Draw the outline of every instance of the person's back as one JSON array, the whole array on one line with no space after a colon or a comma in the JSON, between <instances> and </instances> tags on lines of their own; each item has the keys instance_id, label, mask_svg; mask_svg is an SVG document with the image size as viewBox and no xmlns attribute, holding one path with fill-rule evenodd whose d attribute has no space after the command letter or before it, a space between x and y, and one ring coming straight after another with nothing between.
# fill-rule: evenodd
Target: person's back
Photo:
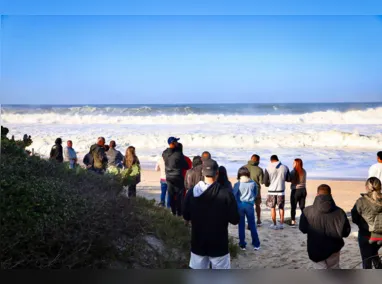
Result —
<instances>
[{"instance_id":1,"label":"person's back","mask_svg":"<svg viewBox=\"0 0 382 284\"><path fill-rule=\"evenodd\" d=\"M342 239L349 236L351 229L346 213L341 208L337 207L332 197L330 187L326 185L320 185L318 188L318 194L313 205L305 208L301 216L299 227L302 232L308 235L308 240L307 249L309 257L315 263L317 268L339 268L339 263L340 251L344 245L344 240Z\"/></svg>"},{"instance_id":2,"label":"person's back","mask_svg":"<svg viewBox=\"0 0 382 284\"><path fill-rule=\"evenodd\" d=\"M229 181L227 171L225 167L224 166L220 166L219 169L218 181L221 187L224 188L228 189L228 190L232 191L233 189L232 183Z\"/></svg>"},{"instance_id":3,"label":"person's back","mask_svg":"<svg viewBox=\"0 0 382 284\"><path fill-rule=\"evenodd\" d=\"M92 154L93 162L93 168L97 171L101 171L106 169L108 160L104 149L103 147L97 144L95 144L91 146L90 151L91 156Z\"/></svg>"},{"instance_id":4,"label":"person's back","mask_svg":"<svg viewBox=\"0 0 382 284\"><path fill-rule=\"evenodd\" d=\"M369 170L368 176L369 178L374 177L378 178L381 182L382 180L382 151L381 151L377 153L377 163L371 166Z\"/></svg>"},{"instance_id":5,"label":"person's back","mask_svg":"<svg viewBox=\"0 0 382 284\"><path fill-rule=\"evenodd\" d=\"M218 167L216 161L210 160L203 165L203 172L206 177L205 181L201 181L192 189L188 191L185 200L183 216L186 221L191 221L192 226L191 241L191 253L190 268L208 268L209 261L204 261L210 259L213 268L230 268L229 252L228 245L228 224L238 225L239 219L237 204L233 195L227 188L222 188L218 182L216 182Z\"/></svg>"},{"instance_id":6,"label":"person's back","mask_svg":"<svg viewBox=\"0 0 382 284\"><path fill-rule=\"evenodd\" d=\"M183 154L178 148L168 148L163 152L162 156L165 162L165 169L166 177L167 181L171 181L172 179L176 179L183 178L182 174L184 169L187 169L188 166Z\"/></svg>"},{"instance_id":7,"label":"person's back","mask_svg":"<svg viewBox=\"0 0 382 284\"><path fill-rule=\"evenodd\" d=\"M253 161L254 160L249 160L246 166L250 172L250 178L255 182L256 182L258 189L261 189L261 184L263 183L264 173L263 169L260 167L259 166L259 162Z\"/></svg>"},{"instance_id":8,"label":"person's back","mask_svg":"<svg viewBox=\"0 0 382 284\"><path fill-rule=\"evenodd\" d=\"M62 142L61 138L57 138L54 146L52 146L50 154L50 159L53 160L58 161L56 162L62 163L63 161L63 151Z\"/></svg>"},{"instance_id":9,"label":"person's back","mask_svg":"<svg viewBox=\"0 0 382 284\"><path fill-rule=\"evenodd\" d=\"M266 168L264 176L264 183L268 188L268 194L280 195L284 195L285 191L285 183L289 178L289 171L288 167L284 165L279 161L274 161Z\"/></svg>"},{"instance_id":10,"label":"person's back","mask_svg":"<svg viewBox=\"0 0 382 284\"><path fill-rule=\"evenodd\" d=\"M113 147L110 147L106 154L108 161L108 166L111 167L122 167L124 157L121 152L117 150Z\"/></svg>"},{"instance_id":11,"label":"person's back","mask_svg":"<svg viewBox=\"0 0 382 284\"><path fill-rule=\"evenodd\" d=\"M201 181L204 180L202 173L202 160L200 156L195 156L192 163L193 163L193 167L187 171L185 179L185 189L188 190L194 188L196 184L197 184Z\"/></svg>"},{"instance_id":12,"label":"person's back","mask_svg":"<svg viewBox=\"0 0 382 284\"><path fill-rule=\"evenodd\" d=\"M236 183L235 184L233 188L233 193L238 202L244 202L254 204L255 202L256 197L257 193L257 185L252 179L244 177L240 177L242 178Z\"/></svg>"}]
</instances>

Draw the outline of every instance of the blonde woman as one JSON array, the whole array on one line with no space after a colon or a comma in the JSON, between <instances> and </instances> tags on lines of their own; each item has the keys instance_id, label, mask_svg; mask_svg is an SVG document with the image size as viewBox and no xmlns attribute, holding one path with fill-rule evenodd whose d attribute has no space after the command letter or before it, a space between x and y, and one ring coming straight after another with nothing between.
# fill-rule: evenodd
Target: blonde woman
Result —
<instances>
[{"instance_id":1,"label":"blonde woman","mask_svg":"<svg viewBox=\"0 0 382 284\"><path fill-rule=\"evenodd\" d=\"M126 151L125 157L123 162L124 168L122 172L123 185L127 187L128 193L128 197L135 197L136 195L136 186L140 181L140 177L141 173L140 164L138 157L136 155L135 151L135 147L131 146L129 146Z\"/></svg>"}]
</instances>

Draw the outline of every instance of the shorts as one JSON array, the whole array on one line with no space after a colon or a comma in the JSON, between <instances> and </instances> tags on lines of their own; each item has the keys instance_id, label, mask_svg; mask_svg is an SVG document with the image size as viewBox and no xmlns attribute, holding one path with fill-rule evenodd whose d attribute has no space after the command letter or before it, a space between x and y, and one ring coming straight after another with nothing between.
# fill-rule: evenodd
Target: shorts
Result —
<instances>
[{"instance_id":1,"label":"shorts","mask_svg":"<svg viewBox=\"0 0 382 284\"><path fill-rule=\"evenodd\" d=\"M267 207L271 208L275 208L276 206L277 205L279 209L284 209L285 201L285 196L283 195L268 195L266 202Z\"/></svg>"},{"instance_id":2,"label":"shorts","mask_svg":"<svg viewBox=\"0 0 382 284\"><path fill-rule=\"evenodd\" d=\"M209 269L211 264L212 269L229 269L231 268L230 259L230 255L229 253L226 255L219 257L200 256L191 252L191 256L189 266L192 269Z\"/></svg>"}]
</instances>

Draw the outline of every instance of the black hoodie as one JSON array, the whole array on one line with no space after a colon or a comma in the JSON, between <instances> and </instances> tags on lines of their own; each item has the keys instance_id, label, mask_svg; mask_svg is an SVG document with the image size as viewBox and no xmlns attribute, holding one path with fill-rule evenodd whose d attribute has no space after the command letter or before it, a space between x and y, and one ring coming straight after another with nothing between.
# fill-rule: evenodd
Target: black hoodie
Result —
<instances>
[{"instance_id":1,"label":"black hoodie","mask_svg":"<svg viewBox=\"0 0 382 284\"><path fill-rule=\"evenodd\" d=\"M50 155L50 159L55 160L60 163L64 162L63 161L63 151L62 142L61 138L57 138L55 141L55 145L51 148Z\"/></svg>"},{"instance_id":2,"label":"black hoodie","mask_svg":"<svg viewBox=\"0 0 382 284\"><path fill-rule=\"evenodd\" d=\"M317 262L323 261L330 257L332 254L340 251L344 245L343 239L349 236L351 229L348 219L345 212L341 208L337 207L331 195L320 195L315 198L314 204L305 208L301 216L299 228L304 234L308 234L308 240L307 249L309 257L312 261Z\"/></svg>"},{"instance_id":3,"label":"black hoodie","mask_svg":"<svg viewBox=\"0 0 382 284\"><path fill-rule=\"evenodd\" d=\"M201 188L209 186L203 182L199 182L194 188L188 191L184 201L183 216L186 221L191 221L192 226L191 247L191 252L198 255L202 256L219 257L229 254L228 243L228 227L229 223L236 225L239 223L239 215L236 201L231 191L221 187L217 181L204 190Z\"/></svg>"},{"instance_id":4,"label":"black hoodie","mask_svg":"<svg viewBox=\"0 0 382 284\"><path fill-rule=\"evenodd\" d=\"M188 169L188 165L182 152L180 148L168 148L163 152L162 156L164 160L165 164L165 166L166 180L170 182L176 182L181 181L182 185L183 183L183 178L182 171L186 169Z\"/></svg>"}]
</instances>

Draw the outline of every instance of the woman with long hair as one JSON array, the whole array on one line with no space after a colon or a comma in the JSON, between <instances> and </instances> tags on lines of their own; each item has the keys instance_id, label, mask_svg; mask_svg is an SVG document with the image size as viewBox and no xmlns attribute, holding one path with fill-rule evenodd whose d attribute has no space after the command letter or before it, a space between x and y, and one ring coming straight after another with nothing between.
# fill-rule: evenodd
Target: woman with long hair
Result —
<instances>
[{"instance_id":1,"label":"woman with long hair","mask_svg":"<svg viewBox=\"0 0 382 284\"><path fill-rule=\"evenodd\" d=\"M128 197L135 197L136 195L136 186L140 181L140 177L141 173L140 164L138 157L136 156L135 147L131 146L129 146L126 151L124 161L123 160L124 169L122 173L123 183L123 185L127 187L128 191Z\"/></svg>"},{"instance_id":2,"label":"woman with long hair","mask_svg":"<svg viewBox=\"0 0 382 284\"><path fill-rule=\"evenodd\" d=\"M382 245L382 201L381 182L377 177L372 177L367 180L365 185L367 193L361 195L361 196L356 202L351 212L353 223L357 224L359 228L358 237L359 246L364 269L371 269L373 264L376 269L382 269L382 265L380 257L378 256L378 252Z\"/></svg>"},{"instance_id":3,"label":"woman with long hair","mask_svg":"<svg viewBox=\"0 0 382 284\"><path fill-rule=\"evenodd\" d=\"M306 186L306 177L307 175L305 170L303 167L303 162L300 158L296 158L293 165L293 169L290 174L291 190L291 195L290 199L291 207L291 226L294 227L296 226L296 219L295 221L297 205L298 203L301 212L304 210L307 193Z\"/></svg>"},{"instance_id":4,"label":"woman with long hair","mask_svg":"<svg viewBox=\"0 0 382 284\"><path fill-rule=\"evenodd\" d=\"M218 180L217 180L221 187L226 188L232 190L233 188L231 182L229 181L227 171L225 167L220 165L219 170Z\"/></svg>"}]
</instances>

